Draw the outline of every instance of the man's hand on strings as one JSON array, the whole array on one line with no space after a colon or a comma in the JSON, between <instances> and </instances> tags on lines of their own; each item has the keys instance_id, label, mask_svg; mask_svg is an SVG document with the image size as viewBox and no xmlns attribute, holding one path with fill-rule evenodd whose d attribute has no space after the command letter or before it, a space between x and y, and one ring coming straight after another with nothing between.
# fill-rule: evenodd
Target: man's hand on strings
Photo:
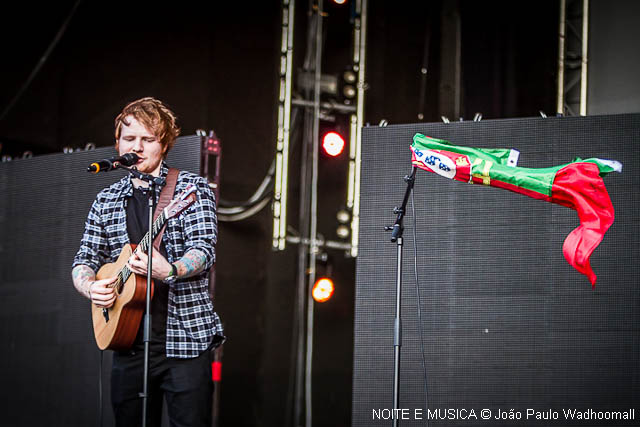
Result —
<instances>
[{"instance_id":1,"label":"man's hand on strings","mask_svg":"<svg viewBox=\"0 0 640 427\"><path fill-rule=\"evenodd\" d=\"M152 276L154 279L163 280L168 277L172 270L171 264L166 259L158 250L154 250L153 253L152 272ZM147 273L148 257L146 253L138 253L136 251L129 257L128 264L129 268L136 274L146 276Z\"/></svg>"},{"instance_id":2,"label":"man's hand on strings","mask_svg":"<svg viewBox=\"0 0 640 427\"><path fill-rule=\"evenodd\" d=\"M110 286L117 281L117 275L115 277L89 282L88 288L92 303L98 307L105 308L111 307L114 303L117 297L114 286Z\"/></svg>"}]
</instances>

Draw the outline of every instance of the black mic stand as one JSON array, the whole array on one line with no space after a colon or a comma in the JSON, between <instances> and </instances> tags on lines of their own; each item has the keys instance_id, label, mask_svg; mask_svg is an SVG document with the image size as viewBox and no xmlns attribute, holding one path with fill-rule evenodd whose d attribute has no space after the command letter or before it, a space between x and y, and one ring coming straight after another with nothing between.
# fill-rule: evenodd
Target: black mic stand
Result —
<instances>
[{"instance_id":1,"label":"black mic stand","mask_svg":"<svg viewBox=\"0 0 640 427\"><path fill-rule=\"evenodd\" d=\"M120 168L126 170L136 178L145 181L149 184L149 220L148 224L149 242L147 252L148 257L147 276L147 283L145 301L145 308L143 334L144 350L143 389L139 395L143 400L142 426L146 427L147 423L148 389L149 356L150 348L151 322L151 296L152 268L153 244L154 238L152 230L153 226L153 217L155 206L155 185L159 186L164 184L164 179L147 174L141 173L137 169L124 166L120 163L114 163L114 168Z\"/></svg>"},{"instance_id":2,"label":"black mic stand","mask_svg":"<svg viewBox=\"0 0 640 427\"><path fill-rule=\"evenodd\" d=\"M394 225L385 227L385 230L392 231L390 242L397 242L397 263L396 286L396 300L394 326L394 371L393 394L393 404L394 412L392 416L394 427L398 426L399 402L399 392L400 354L400 348L402 344L401 311L402 268L403 232L403 221L409 196L414 186L416 170L416 166L412 166L411 174L403 178L407 185L401 208L395 207L393 211L397 216Z\"/></svg>"}]
</instances>

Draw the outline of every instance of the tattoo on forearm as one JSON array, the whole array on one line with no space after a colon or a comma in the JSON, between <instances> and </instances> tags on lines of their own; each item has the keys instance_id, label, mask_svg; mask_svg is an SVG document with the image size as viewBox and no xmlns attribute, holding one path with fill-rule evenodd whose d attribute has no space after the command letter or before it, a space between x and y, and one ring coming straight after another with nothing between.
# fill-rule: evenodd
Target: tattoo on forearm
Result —
<instances>
[{"instance_id":1,"label":"tattoo on forearm","mask_svg":"<svg viewBox=\"0 0 640 427\"><path fill-rule=\"evenodd\" d=\"M87 297L90 298L89 289L89 285L95 278L95 272L89 267L85 265L77 265L72 271L72 275L73 283L78 292Z\"/></svg>"},{"instance_id":2,"label":"tattoo on forearm","mask_svg":"<svg viewBox=\"0 0 640 427\"><path fill-rule=\"evenodd\" d=\"M206 265L206 256L200 250L194 249L189 251L181 258L175 262L178 272L178 277L189 277L197 274L203 271Z\"/></svg>"}]
</instances>

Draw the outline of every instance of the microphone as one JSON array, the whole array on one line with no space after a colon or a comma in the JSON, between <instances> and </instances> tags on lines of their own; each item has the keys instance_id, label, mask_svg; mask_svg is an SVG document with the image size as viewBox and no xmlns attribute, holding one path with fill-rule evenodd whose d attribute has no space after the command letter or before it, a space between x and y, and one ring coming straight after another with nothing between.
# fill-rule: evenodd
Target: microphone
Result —
<instances>
[{"instance_id":1,"label":"microphone","mask_svg":"<svg viewBox=\"0 0 640 427\"><path fill-rule=\"evenodd\" d=\"M116 169L118 164L125 166L130 166L134 165L138 162L139 158L136 154L132 153L127 153L122 156L118 156L112 157L108 159L104 159L93 163L87 167L87 172L92 172L94 173L112 171L110 170Z\"/></svg>"}]
</instances>

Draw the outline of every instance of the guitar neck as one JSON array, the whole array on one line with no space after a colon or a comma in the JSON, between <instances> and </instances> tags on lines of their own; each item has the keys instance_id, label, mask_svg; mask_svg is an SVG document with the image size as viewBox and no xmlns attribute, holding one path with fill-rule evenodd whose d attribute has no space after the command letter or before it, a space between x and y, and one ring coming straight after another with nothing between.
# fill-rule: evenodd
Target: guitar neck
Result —
<instances>
[{"instance_id":1,"label":"guitar neck","mask_svg":"<svg viewBox=\"0 0 640 427\"><path fill-rule=\"evenodd\" d=\"M139 251L146 253L150 245L157 236L160 231L165 224L166 220L165 212L163 211L154 222L152 226L152 230L146 233L137 246L135 251ZM118 274L118 278L114 285L115 286L120 286L128 280L132 273L126 263L120 270Z\"/></svg>"},{"instance_id":2,"label":"guitar neck","mask_svg":"<svg viewBox=\"0 0 640 427\"><path fill-rule=\"evenodd\" d=\"M152 230L149 232L147 232L138 245L139 250L146 253L150 245L157 236L166 221L166 217L163 211L154 222L152 225Z\"/></svg>"}]
</instances>

